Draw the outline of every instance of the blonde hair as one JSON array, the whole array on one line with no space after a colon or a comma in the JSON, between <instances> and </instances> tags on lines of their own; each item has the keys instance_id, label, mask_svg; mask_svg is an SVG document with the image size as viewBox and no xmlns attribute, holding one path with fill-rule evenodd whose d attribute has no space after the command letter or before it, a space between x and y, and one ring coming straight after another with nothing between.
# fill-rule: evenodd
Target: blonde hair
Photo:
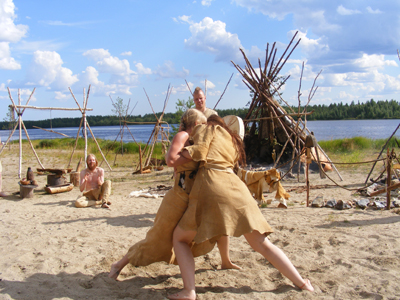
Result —
<instances>
[{"instance_id":1,"label":"blonde hair","mask_svg":"<svg viewBox=\"0 0 400 300\"><path fill-rule=\"evenodd\" d=\"M193 95L198 94L196 93L202 92L204 94L203 90L199 87L196 87L193 93Z\"/></svg>"},{"instance_id":2,"label":"blonde hair","mask_svg":"<svg viewBox=\"0 0 400 300\"><path fill-rule=\"evenodd\" d=\"M98 164L98 161L95 155L93 154L88 154L86 159L86 163L88 166L88 161L90 157L94 157L95 158L96 166L97 168Z\"/></svg>"},{"instance_id":3,"label":"blonde hair","mask_svg":"<svg viewBox=\"0 0 400 300\"><path fill-rule=\"evenodd\" d=\"M196 125L196 122L200 124L202 123L206 123L207 119L204 114L196 109L189 109L182 115L181 120L181 128L182 130L186 130Z\"/></svg>"}]
</instances>

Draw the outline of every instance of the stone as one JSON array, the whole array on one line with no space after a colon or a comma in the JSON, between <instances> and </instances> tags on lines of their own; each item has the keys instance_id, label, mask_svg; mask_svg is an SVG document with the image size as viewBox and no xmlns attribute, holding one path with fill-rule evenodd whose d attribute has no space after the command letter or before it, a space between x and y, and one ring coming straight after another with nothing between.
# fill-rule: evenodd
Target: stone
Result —
<instances>
[{"instance_id":1,"label":"stone","mask_svg":"<svg viewBox=\"0 0 400 300\"><path fill-rule=\"evenodd\" d=\"M319 207L319 208L324 206L325 204L324 199L323 201L323 196L319 196L317 197L312 201L311 206L314 207Z\"/></svg>"},{"instance_id":2,"label":"stone","mask_svg":"<svg viewBox=\"0 0 400 300\"><path fill-rule=\"evenodd\" d=\"M332 199L327 201L325 206L330 208L334 208L336 206L337 202L335 199Z\"/></svg>"},{"instance_id":3,"label":"stone","mask_svg":"<svg viewBox=\"0 0 400 300\"><path fill-rule=\"evenodd\" d=\"M356 200L356 205L362 209L366 209L370 203L370 200L365 198L361 199L357 201Z\"/></svg>"}]
</instances>

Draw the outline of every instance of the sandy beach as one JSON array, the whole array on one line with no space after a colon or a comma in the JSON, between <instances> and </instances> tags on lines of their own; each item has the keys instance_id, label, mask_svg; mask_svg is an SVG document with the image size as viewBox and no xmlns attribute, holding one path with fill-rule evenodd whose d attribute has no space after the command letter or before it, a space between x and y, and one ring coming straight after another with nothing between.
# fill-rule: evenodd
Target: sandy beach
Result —
<instances>
[{"instance_id":1,"label":"sandy beach","mask_svg":"<svg viewBox=\"0 0 400 300\"><path fill-rule=\"evenodd\" d=\"M118 282L107 277L112 262L121 258L132 244L142 239L151 226L162 198L129 197L132 191L165 185L172 186L172 169L168 168L148 174L132 175L133 167L116 167L111 171L103 164L107 178L112 180L111 209L93 208L74 208L74 201L80 193L77 187L69 192L51 195L45 192L46 176L36 176L39 186L34 192L34 197L21 199L18 193L18 150L3 151L1 158L3 169L3 190L10 195L0 199L0 299L164 299L167 294L175 292L183 287L178 266L159 263L137 268L129 266L122 271ZM301 291L285 278L261 256L250 248L243 237L231 239L231 258L243 270L220 270L220 257L216 248L206 256L196 258L196 284L199 299L400 299L400 261L400 216L392 210L356 209L341 210L306 207L306 191L295 187L305 187L304 177L299 183L296 178L284 181L283 186L291 192L288 209L277 209L275 202L260 210L276 232L270 235L271 241L282 249L305 278L309 278L315 288L315 293ZM325 199L348 200L361 198L352 191L335 187L313 188L310 193L310 200L322 195ZM368 174L352 169L341 173L344 181L339 181L335 173L330 174L339 183L353 187L362 185ZM70 154L65 153L65 160L52 157L50 149L40 153L42 163L48 168L65 168ZM23 159L23 175L29 165L35 170L39 165L29 151L25 151ZM320 179L318 173L311 173L310 185L320 185L333 184L327 179ZM273 194L265 194L266 198L272 198Z\"/></svg>"}]
</instances>

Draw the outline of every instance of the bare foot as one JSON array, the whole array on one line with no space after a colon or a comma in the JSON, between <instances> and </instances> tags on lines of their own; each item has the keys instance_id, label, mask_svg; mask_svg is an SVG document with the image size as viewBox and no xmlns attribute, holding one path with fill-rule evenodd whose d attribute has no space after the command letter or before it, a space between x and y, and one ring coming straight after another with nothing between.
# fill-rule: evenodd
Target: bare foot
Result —
<instances>
[{"instance_id":1,"label":"bare foot","mask_svg":"<svg viewBox=\"0 0 400 300\"><path fill-rule=\"evenodd\" d=\"M8 195L5 193L0 191L0 197L5 197Z\"/></svg>"},{"instance_id":2,"label":"bare foot","mask_svg":"<svg viewBox=\"0 0 400 300\"><path fill-rule=\"evenodd\" d=\"M169 299L176 300L196 300L196 296L195 291L188 291L182 290L181 292L174 294L167 295L168 300Z\"/></svg>"},{"instance_id":3,"label":"bare foot","mask_svg":"<svg viewBox=\"0 0 400 300\"><path fill-rule=\"evenodd\" d=\"M300 287L299 288L303 290L306 290L312 292L314 291L313 285L312 287L311 283L309 279L304 279L304 284Z\"/></svg>"},{"instance_id":4,"label":"bare foot","mask_svg":"<svg viewBox=\"0 0 400 300\"><path fill-rule=\"evenodd\" d=\"M118 263L115 263L111 265L111 269L109 275L108 273L108 277L113 279L116 280L117 280L118 277L121 271L121 270L117 264Z\"/></svg>"},{"instance_id":5,"label":"bare foot","mask_svg":"<svg viewBox=\"0 0 400 300\"><path fill-rule=\"evenodd\" d=\"M230 269L242 269L242 268L235 264L231 262L227 263L229 264L221 264L221 270Z\"/></svg>"},{"instance_id":6,"label":"bare foot","mask_svg":"<svg viewBox=\"0 0 400 300\"><path fill-rule=\"evenodd\" d=\"M105 208L109 209L109 205L108 204L104 202L101 207L104 208Z\"/></svg>"}]
</instances>

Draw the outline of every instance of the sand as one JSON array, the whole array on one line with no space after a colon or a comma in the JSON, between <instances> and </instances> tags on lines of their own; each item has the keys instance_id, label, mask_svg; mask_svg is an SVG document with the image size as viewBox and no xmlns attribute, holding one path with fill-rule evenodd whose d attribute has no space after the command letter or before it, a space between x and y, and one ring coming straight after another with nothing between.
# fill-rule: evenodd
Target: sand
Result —
<instances>
[{"instance_id":1,"label":"sand","mask_svg":"<svg viewBox=\"0 0 400 300\"><path fill-rule=\"evenodd\" d=\"M19 191L18 180L18 150L2 152L1 160L3 165L3 190L10 195L0 199L0 299L164 299L167 294L179 291L183 286L178 266L156 263L146 267L126 267L119 276L120 281L115 281L107 277L111 263L123 256L131 245L143 238L151 226L162 198L128 197L131 191L159 185L172 185L170 168L144 175L132 175L133 168L114 168L112 172L105 168L107 177L113 181L112 202L110 210L97 207L76 209L73 204L79 193L78 187L67 193L51 195L45 193L46 176L35 176L40 185L34 192L34 198L22 198L11 193ZM232 259L243 270L219 270L220 259L217 249L205 256L196 258L196 284L199 299L400 299L400 261L400 217L393 210L353 209L340 211L328 208L313 208L305 206L306 192L292 190L288 209L278 209L274 203L260 210L275 231L269 238L284 251L303 276L310 279L315 288L315 293L304 292L298 289L257 253L250 248L243 238L231 238L230 252ZM322 194L324 199L349 200L360 197L345 189L329 187L311 190L310 200ZM362 184L367 174L352 170L341 173L346 184ZM48 155L41 161L49 168L66 167L65 163L53 159ZM291 180L282 182L287 191L297 186L305 186L304 181ZM312 173L310 181L312 185L332 184L328 179L320 180L318 174ZM31 155L25 154L24 159L24 173L28 166L39 167ZM338 177L332 173L333 178L339 182Z\"/></svg>"}]
</instances>

